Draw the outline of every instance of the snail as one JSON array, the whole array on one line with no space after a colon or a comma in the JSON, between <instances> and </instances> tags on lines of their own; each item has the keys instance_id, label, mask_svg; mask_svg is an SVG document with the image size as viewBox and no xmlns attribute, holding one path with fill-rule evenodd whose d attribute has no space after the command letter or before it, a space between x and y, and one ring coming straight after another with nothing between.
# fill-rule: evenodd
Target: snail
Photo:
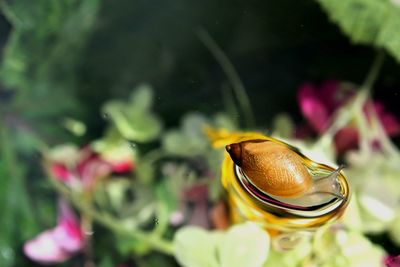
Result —
<instances>
[{"instance_id":1,"label":"snail","mask_svg":"<svg viewBox=\"0 0 400 267\"><path fill-rule=\"evenodd\" d=\"M342 166L336 169L330 166L315 161L302 154L300 150L275 138L256 132L229 132L224 129L217 129L208 128L207 134L214 148L225 147L226 151L221 167L221 182L226 191L231 221L237 223L245 221L251 221L255 222L264 228L273 236L278 237L279 245L286 250L298 241L298 237L292 238L292 234L301 233L310 234L319 227L337 220L344 212L350 200L350 188L346 177L342 171Z\"/></svg>"},{"instance_id":2,"label":"snail","mask_svg":"<svg viewBox=\"0 0 400 267\"><path fill-rule=\"evenodd\" d=\"M283 198L299 198L310 195L323 193L332 195L338 198L343 198L338 180L339 173L343 167L341 166L337 169L327 176L314 179L307 168L303 163L302 157L288 146L282 143L265 140L249 140L231 144L226 146L226 150L235 164L240 167L251 183L264 193Z\"/></svg>"}]
</instances>

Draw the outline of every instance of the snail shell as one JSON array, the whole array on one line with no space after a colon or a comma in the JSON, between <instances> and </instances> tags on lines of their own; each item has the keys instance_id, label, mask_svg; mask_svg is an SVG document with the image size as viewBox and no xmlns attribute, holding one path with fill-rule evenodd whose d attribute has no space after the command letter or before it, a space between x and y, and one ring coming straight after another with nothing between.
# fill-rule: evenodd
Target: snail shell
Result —
<instances>
[{"instance_id":1,"label":"snail shell","mask_svg":"<svg viewBox=\"0 0 400 267\"><path fill-rule=\"evenodd\" d=\"M235 164L241 168L248 178L257 188L266 193L280 197L291 198L301 197L309 192L313 187L313 180L310 174L302 162L300 156L286 146L282 144L266 140L249 140L238 143L234 143L226 146L226 149Z\"/></svg>"}]
</instances>

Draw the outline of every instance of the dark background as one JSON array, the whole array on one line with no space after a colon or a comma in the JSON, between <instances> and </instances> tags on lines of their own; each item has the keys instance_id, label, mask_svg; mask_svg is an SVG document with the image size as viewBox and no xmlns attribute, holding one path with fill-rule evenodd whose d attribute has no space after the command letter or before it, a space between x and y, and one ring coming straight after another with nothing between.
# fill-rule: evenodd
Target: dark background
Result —
<instances>
[{"instance_id":1,"label":"dark background","mask_svg":"<svg viewBox=\"0 0 400 267\"><path fill-rule=\"evenodd\" d=\"M274 114L284 111L300 118L295 96L297 88L304 81L320 82L327 79L336 79L362 83L373 60L375 52L373 48L353 45L327 17L315 1L182 1L144 1L115 1L107 0L101 3L100 13L76 66L71 71L77 80L76 87L68 89L76 96L80 110L85 110L76 115L74 109L67 110L89 125L89 133L96 135L101 132L103 122L99 114L100 104L111 98L124 98L140 82L149 82L156 90L156 108L168 125L175 125L183 113L189 110L211 113L223 109L221 88L227 84L227 79L218 63L196 35L196 31L201 27L208 31L234 64L248 92L259 126L266 127ZM389 55L374 90L375 97L384 101L389 110L400 114L398 87L399 83L398 75L400 68ZM3 45L11 26L2 18L0 26Z\"/></svg>"},{"instance_id":2,"label":"dark background","mask_svg":"<svg viewBox=\"0 0 400 267\"><path fill-rule=\"evenodd\" d=\"M273 114L283 111L298 115L298 109L295 97L296 88L304 81L312 81L317 83L326 79L347 80L356 83L361 83L366 75L374 57L373 49L360 46L353 46L327 18L318 5L312 1L285 1L172 1L168 3L164 1L129 1L123 2L105 1L97 28L88 45L86 57L82 59L80 71L81 88L78 93L80 99L86 103L92 103L91 111L98 112L93 106L111 97L125 96L132 87L139 82L145 81L151 83L157 91L157 109L169 123L176 123L184 111L195 109L206 112L210 112L221 109L221 85L226 83L226 78L217 62L197 37L196 30L200 27L206 29L233 62L248 92L259 125L267 125ZM397 75L400 69L392 58L388 58L375 90L376 97L383 99L391 110L399 112L400 108L396 104L399 100Z\"/></svg>"}]
</instances>

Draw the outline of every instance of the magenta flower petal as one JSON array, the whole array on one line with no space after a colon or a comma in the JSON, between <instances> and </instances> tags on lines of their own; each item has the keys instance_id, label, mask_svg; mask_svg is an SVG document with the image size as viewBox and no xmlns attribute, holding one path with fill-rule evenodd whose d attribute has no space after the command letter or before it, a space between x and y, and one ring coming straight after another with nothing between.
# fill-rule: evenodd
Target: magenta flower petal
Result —
<instances>
[{"instance_id":1,"label":"magenta flower petal","mask_svg":"<svg viewBox=\"0 0 400 267\"><path fill-rule=\"evenodd\" d=\"M58 225L54 228L43 232L33 239L26 242L23 249L26 256L32 260L44 264L52 264L62 262L68 259L83 248L84 244L84 237L77 218L66 202L60 200L60 215Z\"/></svg>"},{"instance_id":2,"label":"magenta flower petal","mask_svg":"<svg viewBox=\"0 0 400 267\"><path fill-rule=\"evenodd\" d=\"M390 136L396 136L400 134L400 124L396 117L391 114L386 114L382 116L381 115L380 120L384 128L386 133Z\"/></svg>"},{"instance_id":3,"label":"magenta flower petal","mask_svg":"<svg viewBox=\"0 0 400 267\"><path fill-rule=\"evenodd\" d=\"M310 83L305 83L298 89L298 101L301 111L307 122L307 126L297 128L295 136L303 139L311 134L306 131L308 127L318 134L323 134L327 127L331 116L343 105L348 101L357 93L353 86L342 84L334 80L328 80L321 84L318 88ZM384 105L380 102L370 100L364 105L364 114L370 122L371 116L371 111L374 109L380 122L388 135L391 136L400 135L400 121L392 114L386 111ZM350 125L338 131L335 136L335 143L338 154L342 154L348 150L358 146L359 139L358 130ZM378 139L370 144L378 149L380 145Z\"/></svg>"},{"instance_id":4,"label":"magenta flower petal","mask_svg":"<svg viewBox=\"0 0 400 267\"><path fill-rule=\"evenodd\" d=\"M357 148L358 144L359 136L357 129L350 127L346 127L341 129L336 133L336 134L334 138L336 149L338 154L341 154L348 150Z\"/></svg>"},{"instance_id":5,"label":"magenta flower petal","mask_svg":"<svg viewBox=\"0 0 400 267\"><path fill-rule=\"evenodd\" d=\"M320 89L317 89L319 98L324 104L329 113L333 113L339 106L343 104L344 99L343 98L344 96L339 92L340 84L338 81L334 80L327 80L321 84Z\"/></svg>"},{"instance_id":6,"label":"magenta flower petal","mask_svg":"<svg viewBox=\"0 0 400 267\"><path fill-rule=\"evenodd\" d=\"M95 158L88 161L80 168L80 179L81 179L84 186L84 188L88 189L93 187L95 185L99 178L103 178L111 173L111 165L103 161L98 158Z\"/></svg>"},{"instance_id":7,"label":"magenta flower petal","mask_svg":"<svg viewBox=\"0 0 400 267\"><path fill-rule=\"evenodd\" d=\"M113 162L109 162L111 166L113 172L118 173L123 173L131 171L133 168L133 162L130 160L124 160L126 161Z\"/></svg>"},{"instance_id":8,"label":"magenta flower petal","mask_svg":"<svg viewBox=\"0 0 400 267\"><path fill-rule=\"evenodd\" d=\"M398 256L387 256L384 260L385 265L388 267L400 267L400 255Z\"/></svg>"},{"instance_id":9,"label":"magenta flower petal","mask_svg":"<svg viewBox=\"0 0 400 267\"><path fill-rule=\"evenodd\" d=\"M207 185L203 184L197 184L193 185L183 191L183 197L186 201L193 202L198 202L207 201L208 197L208 189Z\"/></svg>"},{"instance_id":10,"label":"magenta flower petal","mask_svg":"<svg viewBox=\"0 0 400 267\"><path fill-rule=\"evenodd\" d=\"M313 85L309 83L304 83L300 88L298 94L298 100L302 114L306 118L310 125L316 132L321 133L325 130L329 117L328 111L325 105L321 100L318 95L316 90Z\"/></svg>"},{"instance_id":11,"label":"magenta flower petal","mask_svg":"<svg viewBox=\"0 0 400 267\"><path fill-rule=\"evenodd\" d=\"M54 230L54 237L58 242L58 243L62 248L70 253L74 253L79 251L83 248L84 242L84 236L80 226L80 222L72 210L69 206L65 201L60 201L60 214L59 221L57 226Z\"/></svg>"},{"instance_id":12,"label":"magenta flower petal","mask_svg":"<svg viewBox=\"0 0 400 267\"><path fill-rule=\"evenodd\" d=\"M63 182L68 182L70 178L71 173L69 171L64 165L60 164L55 164L50 167L50 171L54 177L58 179Z\"/></svg>"},{"instance_id":13,"label":"magenta flower petal","mask_svg":"<svg viewBox=\"0 0 400 267\"><path fill-rule=\"evenodd\" d=\"M62 249L59 245L58 241L54 237L54 230L49 230L42 233L35 238L25 243L23 249L26 256L32 260L44 264L52 264L62 262L69 258L70 254L66 251Z\"/></svg>"},{"instance_id":14,"label":"magenta flower petal","mask_svg":"<svg viewBox=\"0 0 400 267\"><path fill-rule=\"evenodd\" d=\"M400 121L392 114L386 111L384 106L383 103L379 102L380 101L375 101L374 104L375 111L380 121L384 128L386 133L390 136L400 135Z\"/></svg>"},{"instance_id":15,"label":"magenta flower petal","mask_svg":"<svg viewBox=\"0 0 400 267\"><path fill-rule=\"evenodd\" d=\"M80 251L83 247L83 239L81 234L75 229L70 226L72 225L68 225L64 223L65 224L59 225L53 230L53 237L59 247L64 251L69 254L73 254Z\"/></svg>"}]
</instances>

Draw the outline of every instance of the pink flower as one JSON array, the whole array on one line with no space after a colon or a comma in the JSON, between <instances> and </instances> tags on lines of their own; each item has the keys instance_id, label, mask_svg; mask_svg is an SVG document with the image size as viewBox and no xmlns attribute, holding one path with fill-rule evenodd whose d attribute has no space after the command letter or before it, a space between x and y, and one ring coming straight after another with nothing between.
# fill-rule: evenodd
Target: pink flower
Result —
<instances>
[{"instance_id":1,"label":"pink flower","mask_svg":"<svg viewBox=\"0 0 400 267\"><path fill-rule=\"evenodd\" d=\"M208 189L207 185L203 184L196 184L186 188L183 192L183 199L188 203L190 203L194 206L190 213L188 221L188 225L194 225L199 226L204 228L208 228L210 227L208 219Z\"/></svg>"},{"instance_id":2,"label":"pink flower","mask_svg":"<svg viewBox=\"0 0 400 267\"><path fill-rule=\"evenodd\" d=\"M79 221L74 213L65 201L60 201L59 206L59 218L57 226L40 234L33 239L26 242L23 248L25 255L32 260L44 264L53 264L65 261L82 249L84 245L84 236L80 226Z\"/></svg>"},{"instance_id":3,"label":"pink flower","mask_svg":"<svg viewBox=\"0 0 400 267\"><path fill-rule=\"evenodd\" d=\"M98 180L111 174L112 172L119 173L130 171L133 167L133 161L125 159L120 161L107 161L102 158L96 153L89 148L84 148L79 151L78 157L72 167L65 162L51 160L49 169L51 174L56 178L72 187L78 187L87 190L93 187L93 186Z\"/></svg>"},{"instance_id":4,"label":"pink flower","mask_svg":"<svg viewBox=\"0 0 400 267\"><path fill-rule=\"evenodd\" d=\"M186 222L189 225L194 225L205 228L209 228L210 226L208 219L208 189L206 185L202 184L195 184L183 189L180 198L180 207L170 215L169 222L174 226L178 226Z\"/></svg>"},{"instance_id":5,"label":"pink flower","mask_svg":"<svg viewBox=\"0 0 400 267\"><path fill-rule=\"evenodd\" d=\"M305 83L298 89L298 101L302 113L308 123L308 127L317 134L323 134L328 127L330 122L330 120L335 111L352 98L356 94L356 90L354 88L342 86L338 81L331 81L333 80L324 82L318 89L314 84L309 83ZM368 119L371 115L367 108L368 107L374 108L377 115L385 130L388 135L392 136L400 134L400 123L394 115L386 111L382 103L377 101L365 105L364 113ZM349 125L336 132L335 141L336 148L339 154L344 152L349 149L357 147L359 138L357 129L353 126ZM300 129L300 133L308 133L307 129Z\"/></svg>"},{"instance_id":6,"label":"pink flower","mask_svg":"<svg viewBox=\"0 0 400 267\"><path fill-rule=\"evenodd\" d=\"M400 255L396 256L387 256L384 260L384 264L388 267L400 267Z\"/></svg>"},{"instance_id":7,"label":"pink flower","mask_svg":"<svg viewBox=\"0 0 400 267\"><path fill-rule=\"evenodd\" d=\"M133 161L130 159L126 159L122 161L109 161L109 163L111 166L113 172L118 173L125 173L130 171L133 170L134 166Z\"/></svg>"}]
</instances>

